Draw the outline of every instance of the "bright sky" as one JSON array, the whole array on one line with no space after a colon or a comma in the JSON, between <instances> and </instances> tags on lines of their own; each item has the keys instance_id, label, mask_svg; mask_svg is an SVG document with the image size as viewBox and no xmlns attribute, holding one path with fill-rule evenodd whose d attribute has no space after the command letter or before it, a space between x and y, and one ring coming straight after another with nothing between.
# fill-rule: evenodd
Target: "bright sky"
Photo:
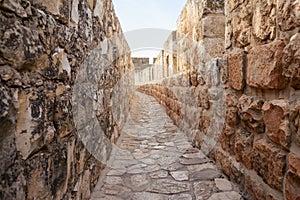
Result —
<instances>
[{"instance_id":1,"label":"bright sky","mask_svg":"<svg viewBox=\"0 0 300 200\"><path fill-rule=\"evenodd\" d=\"M112 0L118 17L130 47L132 51L133 56L143 56L156 57L159 51L162 47L164 42L167 38L170 32L176 29L176 22L187 0ZM141 41L145 41L146 43L141 43Z\"/></svg>"}]
</instances>

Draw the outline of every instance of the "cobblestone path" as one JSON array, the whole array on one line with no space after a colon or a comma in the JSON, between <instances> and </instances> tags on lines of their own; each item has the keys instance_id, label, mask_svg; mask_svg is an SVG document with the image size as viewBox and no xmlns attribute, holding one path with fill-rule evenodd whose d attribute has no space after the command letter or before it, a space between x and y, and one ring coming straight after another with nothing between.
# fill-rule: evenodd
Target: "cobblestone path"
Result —
<instances>
[{"instance_id":1,"label":"cobblestone path","mask_svg":"<svg viewBox=\"0 0 300 200\"><path fill-rule=\"evenodd\" d=\"M162 106L152 97L137 92L134 98L130 118L123 130L118 144L114 148L108 165L106 171L98 183L92 196L92 200L180 200L215 200L219 199L226 200L236 200L243 199L235 185L226 179L224 175L217 169L213 162L197 149L193 148L188 141L187 137L175 126L165 112Z\"/></svg>"}]
</instances>

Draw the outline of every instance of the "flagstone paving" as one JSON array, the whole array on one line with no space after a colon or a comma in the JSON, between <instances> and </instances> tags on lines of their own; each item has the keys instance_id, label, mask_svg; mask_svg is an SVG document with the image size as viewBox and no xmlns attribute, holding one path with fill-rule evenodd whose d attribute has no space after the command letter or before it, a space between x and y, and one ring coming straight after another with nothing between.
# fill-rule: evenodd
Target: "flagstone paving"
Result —
<instances>
[{"instance_id":1,"label":"flagstone paving","mask_svg":"<svg viewBox=\"0 0 300 200\"><path fill-rule=\"evenodd\" d=\"M118 143L113 149L110 160L104 174L100 179L95 189L91 199L96 200L207 200L237 200L244 199L239 191L238 187L227 179L225 175L221 173L210 159L197 149L192 147L186 136L173 124L172 120L168 117L163 108L153 97L140 93L136 92L133 100L131 113L128 121L122 131L122 135Z\"/></svg>"}]
</instances>

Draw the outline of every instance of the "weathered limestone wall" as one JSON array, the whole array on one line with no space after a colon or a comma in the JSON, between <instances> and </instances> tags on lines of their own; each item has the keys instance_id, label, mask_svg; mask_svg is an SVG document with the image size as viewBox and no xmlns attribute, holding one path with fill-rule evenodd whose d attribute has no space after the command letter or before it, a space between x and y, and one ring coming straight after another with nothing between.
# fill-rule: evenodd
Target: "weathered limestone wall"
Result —
<instances>
[{"instance_id":1,"label":"weathered limestone wall","mask_svg":"<svg viewBox=\"0 0 300 200\"><path fill-rule=\"evenodd\" d=\"M300 199L300 170L299 105L300 96L299 77L300 63L299 59L300 39L300 2L283 0L277 1L263 1L259 0L251 1L227 1L226 3L226 40L225 44L228 60L228 88L226 92L226 102L227 106L226 115L226 123L220 139L221 147L216 152L216 158L226 173L237 181L258 199Z\"/></svg>"},{"instance_id":2,"label":"weathered limestone wall","mask_svg":"<svg viewBox=\"0 0 300 200\"><path fill-rule=\"evenodd\" d=\"M107 160L111 149L111 143L115 142L126 116L131 89L126 87L133 83L133 75L125 76L133 67L130 57L129 48L124 38L117 18L115 14L111 0L21 0L0 0L0 135L0 199L88 199ZM114 100L119 106L117 111L112 110ZM96 143L87 143L96 138ZM98 132L94 130L103 130Z\"/></svg>"},{"instance_id":3,"label":"weathered limestone wall","mask_svg":"<svg viewBox=\"0 0 300 200\"><path fill-rule=\"evenodd\" d=\"M205 1L189 0L178 20L177 31L177 67L180 72L158 83L143 85L138 89L156 97L165 107L168 113L174 121L178 125L189 135L194 144L213 157L226 174L238 183L255 199L298 199L300 194L300 175L299 98L299 75L300 63L299 59L300 1L277 1Z\"/></svg>"},{"instance_id":4,"label":"weathered limestone wall","mask_svg":"<svg viewBox=\"0 0 300 200\"><path fill-rule=\"evenodd\" d=\"M225 113L221 106L225 106L223 97L224 89L222 77L225 60L222 58L225 50L224 46L225 24L224 6L220 0L213 3L209 1L192 1L188 1L177 22L177 31L171 34L164 46L164 50L159 55L154 65L154 70L156 85L147 84L139 87L139 90L153 95L165 106L168 113L178 126L184 130L190 138L194 145L202 149L205 153L209 154L217 143L223 125ZM206 29L211 26L215 28Z\"/></svg>"}]
</instances>

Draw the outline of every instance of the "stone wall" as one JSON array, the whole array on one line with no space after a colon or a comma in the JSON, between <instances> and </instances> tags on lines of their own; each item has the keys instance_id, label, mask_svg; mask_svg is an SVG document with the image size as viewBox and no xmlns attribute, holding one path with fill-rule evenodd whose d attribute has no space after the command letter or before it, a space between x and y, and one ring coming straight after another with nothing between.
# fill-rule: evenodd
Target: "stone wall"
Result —
<instances>
[{"instance_id":1,"label":"stone wall","mask_svg":"<svg viewBox=\"0 0 300 200\"><path fill-rule=\"evenodd\" d=\"M299 69L300 64L298 56L300 41L300 1L266 1L256 0L254 1L226 1L226 39L225 44L228 63L228 87L226 91L227 101L226 123L221 137L221 147L216 152L216 158L228 175L235 179L249 191L256 199L295 199L300 198L300 175L298 170L300 165L300 153L298 124L299 102L300 96L299 89ZM232 166L239 166L233 170Z\"/></svg>"},{"instance_id":2,"label":"stone wall","mask_svg":"<svg viewBox=\"0 0 300 200\"><path fill-rule=\"evenodd\" d=\"M130 57L129 48L124 38L117 18L115 14L111 0L24 0L0 0L0 7L0 144L0 199L88 199L99 177L111 150L111 143L115 143L126 117L133 78L129 72L133 67Z\"/></svg>"},{"instance_id":3,"label":"stone wall","mask_svg":"<svg viewBox=\"0 0 300 200\"><path fill-rule=\"evenodd\" d=\"M187 133L194 145L202 149L206 154L210 153L217 143L225 119L224 112L225 103L222 97L225 91L223 83L224 67L225 61L223 58L224 51L225 19L224 11L222 2L217 1L212 4L207 1L188 1L181 14L177 22L177 31L172 33L164 45L164 49L159 55L153 67L156 80L156 85L146 84L138 88L139 90L154 96L166 107L166 111L179 127ZM215 28L206 29L211 25Z\"/></svg>"},{"instance_id":4,"label":"stone wall","mask_svg":"<svg viewBox=\"0 0 300 200\"><path fill-rule=\"evenodd\" d=\"M190 137L192 142L212 157L228 176L239 184L255 199L298 199L300 192L300 176L299 169L300 165L299 112L299 44L300 38L299 33L300 5L298 1L206 1L189 0L177 22L177 63L178 73L156 84L144 84L139 90L155 96L165 107L168 113L177 125L181 127Z\"/></svg>"},{"instance_id":5,"label":"stone wall","mask_svg":"<svg viewBox=\"0 0 300 200\"><path fill-rule=\"evenodd\" d=\"M139 66L149 64L149 58L143 57L134 57L133 56L132 61L135 66Z\"/></svg>"}]
</instances>

